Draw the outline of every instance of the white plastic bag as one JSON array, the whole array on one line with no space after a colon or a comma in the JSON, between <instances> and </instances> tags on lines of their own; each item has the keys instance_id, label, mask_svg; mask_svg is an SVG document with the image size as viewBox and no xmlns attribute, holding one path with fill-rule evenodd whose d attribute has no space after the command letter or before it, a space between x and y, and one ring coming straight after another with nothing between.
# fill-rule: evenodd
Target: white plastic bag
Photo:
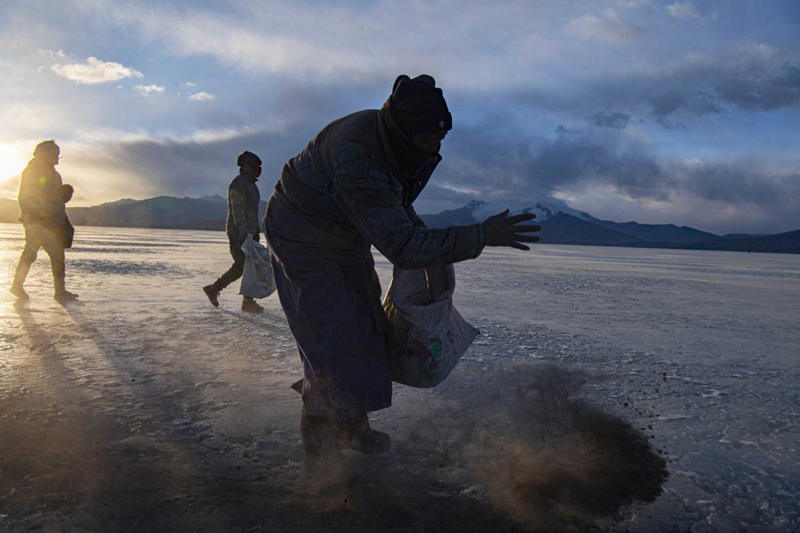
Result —
<instances>
[{"instance_id":1,"label":"white plastic bag","mask_svg":"<svg viewBox=\"0 0 800 533\"><path fill-rule=\"evenodd\" d=\"M239 294L255 298L264 298L272 294L276 289L269 251L266 247L249 236L242 245L241 249L245 256L245 261Z\"/></svg>"},{"instance_id":2,"label":"white plastic bag","mask_svg":"<svg viewBox=\"0 0 800 533\"><path fill-rule=\"evenodd\" d=\"M382 304L391 327L390 340L390 358L393 381L415 387L423 388L436 386L446 378L473 341L478 331L464 320L452 304L452 297L455 285L454 269L452 265L427 269L402 270L394 268L392 282ZM431 279L446 279L446 286L436 290L431 290Z\"/></svg>"}]
</instances>

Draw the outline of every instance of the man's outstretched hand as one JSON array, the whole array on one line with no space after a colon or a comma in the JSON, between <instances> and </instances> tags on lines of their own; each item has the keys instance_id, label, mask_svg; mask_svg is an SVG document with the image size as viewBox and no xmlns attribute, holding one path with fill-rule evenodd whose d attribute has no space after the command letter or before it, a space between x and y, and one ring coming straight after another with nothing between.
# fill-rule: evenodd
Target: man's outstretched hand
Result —
<instances>
[{"instance_id":1,"label":"man's outstretched hand","mask_svg":"<svg viewBox=\"0 0 800 533\"><path fill-rule=\"evenodd\" d=\"M525 242L538 242L540 237L526 234L541 231L540 225L523 225L522 223L529 221L535 218L536 214L528 213L509 216L509 210L507 209L501 213L487 218L483 223L485 242L486 246L508 246L522 250L529 250L529 247L520 243Z\"/></svg>"}]
</instances>

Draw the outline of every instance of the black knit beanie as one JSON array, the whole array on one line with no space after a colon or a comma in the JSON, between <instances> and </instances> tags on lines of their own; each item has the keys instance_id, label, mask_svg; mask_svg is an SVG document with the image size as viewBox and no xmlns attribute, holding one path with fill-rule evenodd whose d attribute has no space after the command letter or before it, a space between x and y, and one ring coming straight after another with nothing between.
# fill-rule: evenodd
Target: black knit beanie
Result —
<instances>
[{"instance_id":1,"label":"black knit beanie","mask_svg":"<svg viewBox=\"0 0 800 533\"><path fill-rule=\"evenodd\" d=\"M255 154L249 151L243 151L237 158L237 165L240 167L252 164L259 165L262 163L259 157Z\"/></svg>"},{"instance_id":2,"label":"black knit beanie","mask_svg":"<svg viewBox=\"0 0 800 533\"><path fill-rule=\"evenodd\" d=\"M54 140L47 140L39 143L35 148L33 154L35 158L46 153L59 153L60 149Z\"/></svg>"},{"instance_id":3,"label":"black knit beanie","mask_svg":"<svg viewBox=\"0 0 800 533\"><path fill-rule=\"evenodd\" d=\"M435 87L435 81L432 76L423 74L412 79L405 75L401 75L396 78L388 103L393 117L402 131L409 136L422 133L429 133L442 130L450 130L452 126L452 118L440 88Z\"/></svg>"}]
</instances>

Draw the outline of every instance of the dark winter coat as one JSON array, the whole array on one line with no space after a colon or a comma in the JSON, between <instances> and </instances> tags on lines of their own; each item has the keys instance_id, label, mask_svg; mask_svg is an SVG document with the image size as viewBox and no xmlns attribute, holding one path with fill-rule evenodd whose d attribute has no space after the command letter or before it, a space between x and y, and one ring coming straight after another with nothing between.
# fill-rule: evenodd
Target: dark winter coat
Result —
<instances>
[{"instance_id":1,"label":"dark winter coat","mask_svg":"<svg viewBox=\"0 0 800 533\"><path fill-rule=\"evenodd\" d=\"M260 193L254 181L239 175L231 183L228 190L228 211L226 223L226 232L230 240L237 240L242 233L254 235L259 233L259 217L258 210L260 199Z\"/></svg>"},{"instance_id":2,"label":"dark winter coat","mask_svg":"<svg viewBox=\"0 0 800 533\"><path fill-rule=\"evenodd\" d=\"M436 264L451 263L479 256L483 246L482 226L477 224L436 229L426 229L414 211L412 204L427 183L441 156L437 155L414 154L403 158L397 153L410 151L404 144L407 140L394 124L387 110L365 110L345 117L330 124L320 132L298 156L288 161L283 169L276 194L309 219L310 223L324 230L316 241L308 242L310 246L323 248L326 254L335 256L345 261L348 255L357 256L372 244L398 268L418 268Z\"/></svg>"},{"instance_id":3,"label":"dark winter coat","mask_svg":"<svg viewBox=\"0 0 800 533\"><path fill-rule=\"evenodd\" d=\"M416 268L461 261L479 256L484 244L482 228L479 224L439 229L426 229L411 205L426 184L441 156L417 153L393 121L387 109L361 111L337 120L325 127L298 156L287 162L267 207L265 229L272 254L278 292L303 360L305 372L303 395L307 411L334 416L347 416L391 405L391 382L385 333L387 326L380 304L381 290L370 249L371 244L399 268Z\"/></svg>"},{"instance_id":4,"label":"dark winter coat","mask_svg":"<svg viewBox=\"0 0 800 533\"><path fill-rule=\"evenodd\" d=\"M65 206L62 189L62 178L52 165L47 164L34 157L22 172L18 198L20 209L22 213L21 221L25 223L30 222L37 222L50 225L62 225L66 217Z\"/></svg>"},{"instance_id":5,"label":"dark winter coat","mask_svg":"<svg viewBox=\"0 0 800 533\"><path fill-rule=\"evenodd\" d=\"M55 232L61 245L65 248L71 248L75 231L66 214L64 193L61 175L56 171L54 166L46 163L37 158L33 158L22 172L18 200L21 212L20 221L27 226L32 225L38 225Z\"/></svg>"}]
</instances>

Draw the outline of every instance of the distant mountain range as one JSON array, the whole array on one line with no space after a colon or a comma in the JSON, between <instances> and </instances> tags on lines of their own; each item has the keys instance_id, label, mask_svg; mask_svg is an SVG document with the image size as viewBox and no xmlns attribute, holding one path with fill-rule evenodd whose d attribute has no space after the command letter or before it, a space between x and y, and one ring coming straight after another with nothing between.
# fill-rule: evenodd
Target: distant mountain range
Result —
<instances>
[{"instance_id":1,"label":"distant mountain range","mask_svg":"<svg viewBox=\"0 0 800 533\"><path fill-rule=\"evenodd\" d=\"M197 198L161 196L142 200L125 199L90 207L71 207L66 210L73 225L109 226L116 227L137 227L178 229L224 230L227 213L227 200L218 195ZM20 216L17 202L12 200L0 200L0 222L16 222ZM259 209L260 213L265 209L266 203L262 201Z\"/></svg>"},{"instance_id":2,"label":"distant mountain range","mask_svg":"<svg viewBox=\"0 0 800 533\"><path fill-rule=\"evenodd\" d=\"M695 249L787 253L800 253L800 230L772 235L731 234L722 236L675 224L642 224L635 222L616 222L598 219L587 213L573 209L564 202L553 198L517 203L511 205L473 201L460 208L420 216L429 227L442 227L480 222L508 207L513 213L530 212L536 213L538 223L542 226L541 239L543 243L613 246ZM227 206L225 198L216 195L197 198L163 196L142 200L125 199L92 207L68 208L69 217L74 225L216 230L224 230ZM0 222L16 222L20 216L16 201L0 199ZM261 201L260 212L265 208L265 202Z\"/></svg>"},{"instance_id":3,"label":"distant mountain range","mask_svg":"<svg viewBox=\"0 0 800 533\"><path fill-rule=\"evenodd\" d=\"M421 217L429 227L442 227L477 223L509 207L512 213L532 212L537 215L536 221L542 226L541 242L555 244L693 249L787 253L800 253L800 230L771 235L730 234L721 236L686 226L677 226L673 224L642 224L635 222L622 223L598 219L584 212L573 209L560 200L551 198L544 201L529 202L510 206L473 201L458 209Z\"/></svg>"}]
</instances>

